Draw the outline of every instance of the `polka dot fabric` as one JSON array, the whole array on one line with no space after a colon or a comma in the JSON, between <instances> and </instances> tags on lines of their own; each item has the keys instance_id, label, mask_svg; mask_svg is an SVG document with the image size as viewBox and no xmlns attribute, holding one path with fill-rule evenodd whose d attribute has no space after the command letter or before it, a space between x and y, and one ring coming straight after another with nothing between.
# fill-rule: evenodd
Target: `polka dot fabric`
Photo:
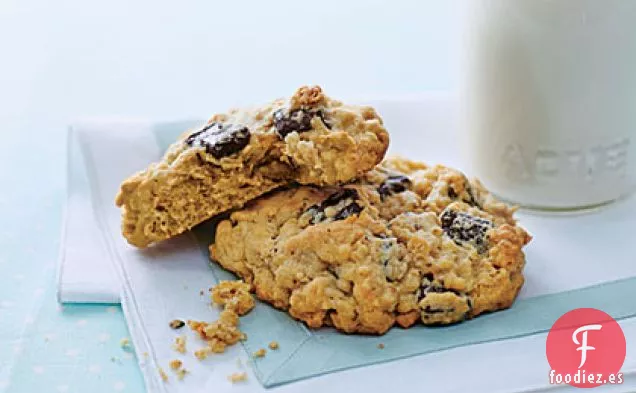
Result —
<instances>
[{"instance_id":1,"label":"polka dot fabric","mask_svg":"<svg viewBox=\"0 0 636 393\"><path fill-rule=\"evenodd\" d=\"M64 195L65 159L65 134L59 131L41 139L23 138L6 132L8 139L0 147L0 167L20 170L0 170L0 210L2 214L0 229L0 362L0 393L47 392L90 393L115 392L140 392L145 390L134 354L121 348L119 342L128 335L121 309L117 306L84 305L62 306L55 301L56 258L58 250ZM20 153L34 150L39 154L27 155Z\"/></svg>"}]
</instances>

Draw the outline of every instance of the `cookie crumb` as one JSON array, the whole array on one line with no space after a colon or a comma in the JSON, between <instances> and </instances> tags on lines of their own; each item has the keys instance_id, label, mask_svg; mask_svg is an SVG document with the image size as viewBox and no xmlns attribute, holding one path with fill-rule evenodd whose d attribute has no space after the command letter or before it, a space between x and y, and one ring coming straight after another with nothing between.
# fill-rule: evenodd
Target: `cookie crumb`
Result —
<instances>
[{"instance_id":1,"label":"cookie crumb","mask_svg":"<svg viewBox=\"0 0 636 393\"><path fill-rule=\"evenodd\" d=\"M261 358L265 356L266 354L266 350L262 348L253 353L253 357L257 358Z\"/></svg>"},{"instance_id":2,"label":"cookie crumb","mask_svg":"<svg viewBox=\"0 0 636 393\"><path fill-rule=\"evenodd\" d=\"M129 338L122 338L120 341L120 346L124 351L128 351L132 350L132 347Z\"/></svg>"},{"instance_id":3,"label":"cookie crumb","mask_svg":"<svg viewBox=\"0 0 636 393\"><path fill-rule=\"evenodd\" d=\"M175 342L172 347L174 350L180 353L185 354L186 352L186 337L184 336L178 336L180 337L176 337Z\"/></svg>"},{"instance_id":4,"label":"cookie crumb","mask_svg":"<svg viewBox=\"0 0 636 393\"><path fill-rule=\"evenodd\" d=\"M174 370L177 370L181 368L183 364L181 360L175 359L173 360L171 360L169 364L170 368Z\"/></svg>"},{"instance_id":5,"label":"cookie crumb","mask_svg":"<svg viewBox=\"0 0 636 393\"><path fill-rule=\"evenodd\" d=\"M240 280L238 281L221 281L215 287L211 288L211 296L214 303L224 306L224 309L233 311L240 316L246 314L254 308L255 302L250 292L250 285Z\"/></svg>"},{"instance_id":6,"label":"cookie crumb","mask_svg":"<svg viewBox=\"0 0 636 393\"><path fill-rule=\"evenodd\" d=\"M239 318L234 311L226 309L220 313L219 319L215 322L209 323L197 321L188 321L188 326L199 334L202 339L207 341L208 345L208 351L216 353L223 353L227 346L235 344L246 337L238 328Z\"/></svg>"},{"instance_id":7,"label":"cookie crumb","mask_svg":"<svg viewBox=\"0 0 636 393\"><path fill-rule=\"evenodd\" d=\"M169 324L170 328L175 329L179 329L185 326L185 322L181 320L175 319L176 320L172 320Z\"/></svg>"},{"instance_id":8,"label":"cookie crumb","mask_svg":"<svg viewBox=\"0 0 636 393\"><path fill-rule=\"evenodd\" d=\"M169 364L170 368L174 371L177 376L178 380L183 380L183 379L188 372L189 371L184 368L182 368L183 364L181 360L176 359L169 361Z\"/></svg>"},{"instance_id":9,"label":"cookie crumb","mask_svg":"<svg viewBox=\"0 0 636 393\"><path fill-rule=\"evenodd\" d=\"M378 349L384 349L385 347L386 346L382 343L379 343L377 346Z\"/></svg>"},{"instance_id":10,"label":"cookie crumb","mask_svg":"<svg viewBox=\"0 0 636 393\"><path fill-rule=\"evenodd\" d=\"M181 368L183 369L180 369L176 370L176 372L178 380L183 380L186 374L190 373L189 372L188 370Z\"/></svg>"},{"instance_id":11,"label":"cookie crumb","mask_svg":"<svg viewBox=\"0 0 636 393\"><path fill-rule=\"evenodd\" d=\"M210 348L208 347L194 351L195 358L196 356L198 360L203 360L207 358L212 352Z\"/></svg>"},{"instance_id":12,"label":"cookie crumb","mask_svg":"<svg viewBox=\"0 0 636 393\"><path fill-rule=\"evenodd\" d=\"M275 350L279 349L279 343L276 341L271 341L268 346L271 350Z\"/></svg>"},{"instance_id":13,"label":"cookie crumb","mask_svg":"<svg viewBox=\"0 0 636 393\"><path fill-rule=\"evenodd\" d=\"M245 372L237 373L239 372L235 373L234 373L228 376L228 380L232 383L234 383L243 382L247 380L247 373Z\"/></svg>"},{"instance_id":14,"label":"cookie crumb","mask_svg":"<svg viewBox=\"0 0 636 393\"><path fill-rule=\"evenodd\" d=\"M168 376L163 369L164 368L159 368L159 374L163 382L168 382L169 378Z\"/></svg>"},{"instance_id":15,"label":"cookie crumb","mask_svg":"<svg viewBox=\"0 0 636 393\"><path fill-rule=\"evenodd\" d=\"M226 347L234 344L247 338L245 334L238 329L239 319L239 315L243 315L251 310L255 304L254 299L250 293L250 285L240 281L221 281L218 285L210 289L212 300L215 303L223 306L224 310L220 313L219 318L214 322L210 323L199 321L188 320L187 323L190 329L198 333L201 338L207 342L208 346L202 349L196 350L193 354L200 360L204 360L212 353L221 353L225 352ZM264 356L266 350L262 349L263 353L260 357Z\"/></svg>"}]
</instances>

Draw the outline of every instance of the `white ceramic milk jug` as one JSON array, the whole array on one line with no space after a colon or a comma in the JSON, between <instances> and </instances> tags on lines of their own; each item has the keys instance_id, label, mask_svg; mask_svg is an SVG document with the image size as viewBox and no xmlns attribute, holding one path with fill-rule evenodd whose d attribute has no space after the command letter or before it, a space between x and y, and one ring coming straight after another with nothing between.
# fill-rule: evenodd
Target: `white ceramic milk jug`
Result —
<instances>
[{"instance_id":1,"label":"white ceramic milk jug","mask_svg":"<svg viewBox=\"0 0 636 393\"><path fill-rule=\"evenodd\" d=\"M503 199L532 207L556 209L584 208L609 202L629 193L634 188L636 176L636 0L470 0L463 96L464 119L461 138L467 170Z\"/></svg>"}]
</instances>

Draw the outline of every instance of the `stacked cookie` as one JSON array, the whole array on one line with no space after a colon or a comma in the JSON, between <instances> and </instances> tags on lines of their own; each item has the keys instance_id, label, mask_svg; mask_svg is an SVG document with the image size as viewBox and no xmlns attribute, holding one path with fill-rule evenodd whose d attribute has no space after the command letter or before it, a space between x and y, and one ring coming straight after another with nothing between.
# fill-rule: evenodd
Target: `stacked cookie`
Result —
<instances>
[{"instance_id":1,"label":"stacked cookie","mask_svg":"<svg viewBox=\"0 0 636 393\"><path fill-rule=\"evenodd\" d=\"M469 181L461 172L442 166L430 166L401 158L383 160L389 137L378 114L370 107L346 105L325 96L319 87L302 87L290 98L249 110L235 110L215 116L199 130L190 131L169 148L162 161L124 181L115 202L123 208L122 232L130 243L141 248L176 235L224 211L234 210L228 219L219 224L210 249L211 258L249 283L259 298L285 310L311 327L332 326L347 333L383 333L396 324L406 328L420 321L425 324L448 324L511 306L523 283L524 255L521 248L532 239L513 219L514 209L496 200L478 181Z\"/></svg>"}]
</instances>

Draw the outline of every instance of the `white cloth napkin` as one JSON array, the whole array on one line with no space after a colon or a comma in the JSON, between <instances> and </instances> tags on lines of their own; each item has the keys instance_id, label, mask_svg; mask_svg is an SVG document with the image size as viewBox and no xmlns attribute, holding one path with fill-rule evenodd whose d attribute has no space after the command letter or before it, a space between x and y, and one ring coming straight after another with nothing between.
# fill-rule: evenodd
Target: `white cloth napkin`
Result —
<instances>
[{"instance_id":1,"label":"white cloth napkin","mask_svg":"<svg viewBox=\"0 0 636 393\"><path fill-rule=\"evenodd\" d=\"M95 216L85 164L77 139L77 132L71 126L68 131L67 156L67 197L64 211L58 260L57 289L58 301L64 303L120 303L120 285L111 260L106 250L103 236L95 222Z\"/></svg>"},{"instance_id":2,"label":"white cloth napkin","mask_svg":"<svg viewBox=\"0 0 636 393\"><path fill-rule=\"evenodd\" d=\"M148 392L171 392L244 391L317 392L321 391L346 392L361 390L376 391L409 391L414 389L447 392L485 392L538 391L548 387L548 366L545 356L545 334L463 347L381 364L339 372L267 389L260 386L248 361L249 355L238 345L230 348L225 354L213 356L200 363L190 353L201 344L195 336L183 329L188 336L189 355L181 356L170 348L176 333L167 326L173 318L213 320L218 312L199 291L210 287L210 270L202 261L200 248L190 236L182 236L146 251L139 251L129 246L119 233L120 213L113 203L114 196L122 179L160 157L161 151L154 139L152 123L88 123L75 127L88 167L93 208L103 242L97 241L99 251L82 253L113 264L122 287L122 304ZM521 298L566 290L636 275L636 265L625 253L629 245L629 236L616 235L616 230L634 230L634 198L609 208L604 216L594 215L558 218L524 214L523 222L536 236L528 250L527 283ZM407 104L389 102L377 105L392 133L392 150L416 158L456 165L457 161L446 153L454 143L452 107L445 101L431 101ZM636 318L621 321L627 338L628 354L623 370L636 369L636 332ZM190 372L183 381L177 381L169 371L168 361L180 357ZM231 372L248 372L248 382L232 385L226 378ZM577 228L570 244L557 241L559 235ZM613 391L627 391L634 388L626 377L626 384L609 388ZM161 367L172 377L168 384L162 382L157 371ZM66 246L73 239L67 235ZM585 248L592 242L603 242Z\"/></svg>"}]
</instances>

